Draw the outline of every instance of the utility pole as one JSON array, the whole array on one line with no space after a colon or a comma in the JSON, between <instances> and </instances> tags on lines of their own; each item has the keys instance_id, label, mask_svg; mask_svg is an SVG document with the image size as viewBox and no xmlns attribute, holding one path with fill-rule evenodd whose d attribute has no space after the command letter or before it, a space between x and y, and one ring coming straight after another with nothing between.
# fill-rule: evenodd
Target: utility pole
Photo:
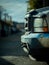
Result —
<instances>
[{"instance_id":1,"label":"utility pole","mask_svg":"<svg viewBox=\"0 0 49 65\"><path fill-rule=\"evenodd\" d=\"M1 20L3 12L6 11L3 7L4 6L0 6L0 20Z\"/></svg>"},{"instance_id":2,"label":"utility pole","mask_svg":"<svg viewBox=\"0 0 49 65\"><path fill-rule=\"evenodd\" d=\"M2 13L3 9L1 5L0 7L0 19L1 21Z\"/></svg>"},{"instance_id":3,"label":"utility pole","mask_svg":"<svg viewBox=\"0 0 49 65\"><path fill-rule=\"evenodd\" d=\"M4 19L6 23L6 17L9 15L6 13L4 14L5 18Z\"/></svg>"},{"instance_id":4,"label":"utility pole","mask_svg":"<svg viewBox=\"0 0 49 65\"><path fill-rule=\"evenodd\" d=\"M10 22L12 22L12 17L10 15Z\"/></svg>"}]
</instances>

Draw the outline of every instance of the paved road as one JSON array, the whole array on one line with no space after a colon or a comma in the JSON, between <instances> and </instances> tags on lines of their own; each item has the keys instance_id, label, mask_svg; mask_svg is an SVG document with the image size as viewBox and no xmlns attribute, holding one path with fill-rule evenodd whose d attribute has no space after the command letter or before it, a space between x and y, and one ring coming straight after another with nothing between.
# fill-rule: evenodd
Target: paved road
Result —
<instances>
[{"instance_id":1,"label":"paved road","mask_svg":"<svg viewBox=\"0 0 49 65\"><path fill-rule=\"evenodd\" d=\"M10 55L15 56L16 55L17 57L18 55L20 56L24 55L22 56L26 55L23 50L21 46L21 42L20 39L21 33L16 33L18 34L14 34L10 36L6 37L0 38L0 56L12 56Z\"/></svg>"},{"instance_id":2,"label":"paved road","mask_svg":"<svg viewBox=\"0 0 49 65\"><path fill-rule=\"evenodd\" d=\"M23 34L21 33L16 33L18 34L14 34L7 37L4 37L0 38L0 65L47 65L47 63L45 62L37 61L33 61L29 59L27 55L23 50L20 43L21 43L20 38L20 36Z\"/></svg>"}]
</instances>

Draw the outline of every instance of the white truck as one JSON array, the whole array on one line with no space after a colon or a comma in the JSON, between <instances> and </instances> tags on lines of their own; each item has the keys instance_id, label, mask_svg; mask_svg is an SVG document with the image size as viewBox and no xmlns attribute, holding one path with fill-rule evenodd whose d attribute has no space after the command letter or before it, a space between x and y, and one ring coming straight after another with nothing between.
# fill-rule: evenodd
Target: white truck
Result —
<instances>
[{"instance_id":1,"label":"white truck","mask_svg":"<svg viewBox=\"0 0 49 65\"><path fill-rule=\"evenodd\" d=\"M49 49L49 7L43 7L45 8L35 9L37 10L32 10L27 13L25 17L26 21L25 26L25 34L21 36L21 42L23 49L28 55L32 60L36 60L36 57L40 56L39 57L41 60L42 52L45 59L45 56L48 50L46 49ZM43 54L43 52L44 52L44 53ZM48 54L49 54L49 53L48 52ZM44 56L44 54L45 54L45 55Z\"/></svg>"}]
</instances>

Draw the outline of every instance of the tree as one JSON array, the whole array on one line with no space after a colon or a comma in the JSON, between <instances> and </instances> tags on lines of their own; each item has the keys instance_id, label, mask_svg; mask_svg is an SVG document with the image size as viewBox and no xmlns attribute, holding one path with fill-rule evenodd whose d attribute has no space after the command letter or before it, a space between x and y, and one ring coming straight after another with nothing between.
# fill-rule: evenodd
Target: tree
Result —
<instances>
[{"instance_id":1,"label":"tree","mask_svg":"<svg viewBox=\"0 0 49 65\"><path fill-rule=\"evenodd\" d=\"M4 13L4 16L5 18L4 19L6 23L6 17L8 17L8 13Z\"/></svg>"},{"instance_id":2,"label":"tree","mask_svg":"<svg viewBox=\"0 0 49 65\"><path fill-rule=\"evenodd\" d=\"M31 10L32 9L43 8L41 7L49 6L49 0L29 0L28 2L27 0L28 6L27 11Z\"/></svg>"},{"instance_id":3,"label":"tree","mask_svg":"<svg viewBox=\"0 0 49 65\"><path fill-rule=\"evenodd\" d=\"M6 11L3 7L4 6L0 6L0 19L1 21L2 14L5 10Z\"/></svg>"}]
</instances>

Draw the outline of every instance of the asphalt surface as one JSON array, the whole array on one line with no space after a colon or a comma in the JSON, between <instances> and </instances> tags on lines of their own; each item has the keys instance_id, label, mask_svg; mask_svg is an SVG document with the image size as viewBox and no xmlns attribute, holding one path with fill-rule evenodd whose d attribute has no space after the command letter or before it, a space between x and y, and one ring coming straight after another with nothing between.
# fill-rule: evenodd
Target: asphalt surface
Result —
<instances>
[{"instance_id":1,"label":"asphalt surface","mask_svg":"<svg viewBox=\"0 0 49 65\"><path fill-rule=\"evenodd\" d=\"M11 35L7 37L1 37L0 40L0 65L48 65L48 63L44 61L32 61L28 56L23 50L21 46L21 41L19 40L21 40L20 36L24 33L18 33Z\"/></svg>"}]
</instances>

